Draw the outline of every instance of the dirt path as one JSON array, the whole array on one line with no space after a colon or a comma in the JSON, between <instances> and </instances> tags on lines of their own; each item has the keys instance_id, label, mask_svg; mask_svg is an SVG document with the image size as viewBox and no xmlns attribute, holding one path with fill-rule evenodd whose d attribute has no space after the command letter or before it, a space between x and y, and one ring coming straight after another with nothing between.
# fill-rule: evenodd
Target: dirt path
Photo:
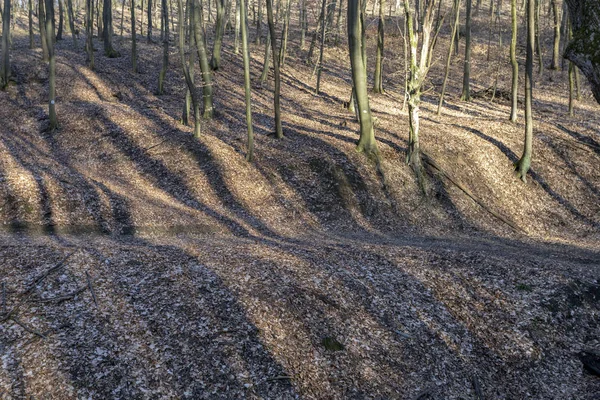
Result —
<instances>
[{"instance_id":1,"label":"dirt path","mask_svg":"<svg viewBox=\"0 0 600 400\"><path fill-rule=\"evenodd\" d=\"M159 237L63 236L2 236L0 250L0 271L6 290L6 310L22 304L0 327L1 354L0 391L7 398L271 398L411 398L428 392L432 398L476 398L475 386L479 387L485 398L593 398L600 390L600 379L584 371L576 353L585 349L599 350L598 333L600 253L595 250L497 238L386 237L320 234L302 238L177 235ZM39 277L70 254L64 265L38 282L28 298L21 295ZM89 289L86 272L90 278L97 305Z\"/></svg>"}]
</instances>

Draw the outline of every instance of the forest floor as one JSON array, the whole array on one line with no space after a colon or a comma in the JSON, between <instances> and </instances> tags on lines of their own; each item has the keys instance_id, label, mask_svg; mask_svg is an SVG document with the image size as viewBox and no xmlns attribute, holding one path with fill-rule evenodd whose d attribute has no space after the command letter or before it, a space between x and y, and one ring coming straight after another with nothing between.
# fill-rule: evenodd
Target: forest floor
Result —
<instances>
[{"instance_id":1,"label":"forest floor","mask_svg":"<svg viewBox=\"0 0 600 400\"><path fill-rule=\"evenodd\" d=\"M138 39L140 74L131 73L129 29L114 42L122 57L106 59L97 41L96 71L87 69L82 36L76 51L68 34L57 45L57 132L46 132L48 73L39 48L29 49L22 16L17 21L11 58L16 83L0 94L0 293L0 398L357 398L475 398L596 399L600 390L600 379L583 368L580 351L600 351L600 115L583 78L574 118L569 117L566 72L545 70L536 80L534 95L535 131L532 171L526 184L514 178L512 164L521 154L524 131L523 115L515 125L508 121L509 64L487 61L487 18L476 18L471 103L460 102L462 54L453 59L448 92L442 115L435 114L448 40L448 27L443 28L423 99L421 144L426 155L446 172L429 169L426 196L403 161L408 126L403 97L402 41L395 18L388 22L384 94L370 96L381 159L379 166L354 150L359 126L343 106L351 91L347 51L343 45L326 47L321 95L314 95L315 78L294 32L282 76L283 141L273 138L272 83L259 84L264 46L252 45L253 111L256 161L246 162L242 61L233 51L233 33L226 34L222 68L214 74L215 119L202 122L202 138L194 139L191 127L180 124L185 86L172 40L165 95L155 95L162 51L160 44ZM369 55L374 61L376 22L369 22ZM497 61L502 53L493 39L490 58ZM492 102L489 90L497 75L499 92Z\"/></svg>"}]
</instances>

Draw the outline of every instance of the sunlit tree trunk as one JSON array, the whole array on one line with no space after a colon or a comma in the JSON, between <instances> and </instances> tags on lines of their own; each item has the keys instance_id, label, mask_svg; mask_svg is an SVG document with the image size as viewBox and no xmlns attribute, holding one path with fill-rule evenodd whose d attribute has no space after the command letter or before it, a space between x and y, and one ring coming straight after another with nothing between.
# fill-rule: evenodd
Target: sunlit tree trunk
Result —
<instances>
[{"instance_id":1,"label":"sunlit tree trunk","mask_svg":"<svg viewBox=\"0 0 600 400\"><path fill-rule=\"evenodd\" d=\"M466 101L470 101L470 73L471 65L470 67L471 59L471 22L472 18L471 13L472 0L466 0L466 14L465 37L465 56L464 65L463 86L462 91L461 100Z\"/></svg>"},{"instance_id":2,"label":"sunlit tree trunk","mask_svg":"<svg viewBox=\"0 0 600 400\"><path fill-rule=\"evenodd\" d=\"M518 109L518 79L519 69L516 55L517 39L517 31L518 27L517 14L516 0L511 0L511 19L512 33L510 51L510 56L512 68L511 102L511 106L510 121L515 122L517 121Z\"/></svg>"},{"instance_id":3,"label":"sunlit tree trunk","mask_svg":"<svg viewBox=\"0 0 600 400\"><path fill-rule=\"evenodd\" d=\"M379 157L379 154L375 138L373 122L369 102L367 84L366 59L363 49L364 19L360 0L348 0L347 22L348 38L352 77L358 111L360 127L360 136L356 151L363 152L369 156Z\"/></svg>"},{"instance_id":4,"label":"sunlit tree trunk","mask_svg":"<svg viewBox=\"0 0 600 400\"><path fill-rule=\"evenodd\" d=\"M454 3L455 18L451 33L450 42L446 63L445 70L444 80L443 80L441 92L437 110L437 115L440 115L443 104L449 74L452 54L454 46L454 39L458 29L460 12L460 0L455 0Z\"/></svg>"},{"instance_id":5,"label":"sunlit tree trunk","mask_svg":"<svg viewBox=\"0 0 600 400\"><path fill-rule=\"evenodd\" d=\"M198 138L200 135L200 116L198 96L197 96L190 72L186 63L185 50L185 36L184 29L185 21L183 11L183 0L178 0L178 4L179 44L179 51L181 63L187 87L191 96L194 112L195 121L194 134Z\"/></svg>"},{"instance_id":6,"label":"sunlit tree trunk","mask_svg":"<svg viewBox=\"0 0 600 400\"><path fill-rule=\"evenodd\" d=\"M203 114L203 118L208 119L212 119L214 110L213 105L212 71L209 64L203 32L202 23L201 3L196 0L192 0L194 17L193 31L195 44L197 50L203 84L203 103L204 107Z\"/></svg>"},{"instance_id":7,"label":"sunlit tree trunk","mask_svg":"<svg viewBox=\"0 0 600 400\"><path fill-rule=\"evenodd\" d=\"M560 29L561 25L560 21L560 17L558 0L551 0L552 4L551 3L553 13L554 31L553 55L552 62L552 69L557 70L559 69L560 49Z\"/></svg>"},{"instance_id":8,"label":"sunlit tree trunk","mask_svg":"<svg viewBox=\"0 0 600 400\"><path fill-rule=\"evenodd\" d=\"M535 0L527 0L527 40L525 90L525 118L526 122L525 127L524 151L519 161L515 165L516 176L526 183L526 175L530 168L532 153L533 129L532 106L533 63L535 36L535 15L536 9L535 4Z\"/></svg>"},{"instance_id":9,"label":"sunlit tree trunk","mask_svg":"<svg viewBox=\"0 0 600 400\"><path fill-rule=\"evenodd\" d=\"M221 58L221 48L224 34L225 26L225 0L216 0L217 10L217 17L215 31L215 37L212 56L210 64L213 70L218 70L220 66Z\"/></svg>"},{"instance_id":10,"label":"sunlit tree trunk","mask_svg":"<svg viewBox=\"0 0 600 400\"><path fill-rule=\"evenodd\" d=\"M164 94L164 82L169 62L169 32L168 15L167 0L162 0L161 13L163 23L162 24L164 30L163 39L163 50L162 67L159 76L158 90L158 94Z\"/></svg>"},{"instance_id":11,"label":"sunlit tree trunk","mask_svg":"<svg viewBox=\"0 0 600 400\"><path fill-rule=\"evenodd\" d=\"M94 8L93 4L93 0L86 0L86 48L88 65L91 70L94 70L95 66L94 61L93 32L93 12Z\"/></svg>"},{"instance_id":12,"label":"sunlit tree trunk","mask_svg":"<svg viewBox=\"0 0 600 400\"><path fill-rule=\"evenodd\" d=\"M40 34L40 38L42 46L43 60L48 62L49 58L48 48L49 44L47 41L45 14L45 7L44 0L38 0L38 21Z\"/></svg>"},{"instance_id":13,"label":"sunlit tree trunk","mask_svg":"<svg viewBox=\"0 0 600 400\"><path fill-rule=\"evenodd\" d=\"M251 104L250 72L250 67L248 43L247 14L247 9L244 0L239 0L240 6L241 33L242 41L242 47L244 70L244 82L245 94L246 112L247 134L247 152L246 158L249 162L253 160L254 144L254 140L252 123ZM268 4L271 0L267 0Z\"/></svg>"},{"instance_id":14,"label":"sunlit tree trunk","mask_svg":"<svg viewBox=\"0 0 600 400\"><path fill-rule=\"evenodd\" d=\"M317 77L316 90L316 94L319 94L320 90L320 85L322 68L323 56L324 49L326 37L327 18L323 17L321 21L321 42L318 62L317 67ZM327 0L322 0L321 15L325 16L325 13Z\"/></svg>"},{"instance_id":15,"label":"sunlit tree trunk","mask_svg":"<svg viewBox=\"0 0 600 400\"><path fill-rule=\"evenodd\" d=\"M379 15L378 29L377 42L377 51L375 68L374 79L374 86L373 91L376 93L382 93L384 92L382 80L383 72L383 60L384 44L385 22L385 0L380 0Z\"/></svg>"},{"instance_id":16,"label":"sunlit tree trunk","mask_svg":"<svg viewBox=\"0 0 600 400\"><path fill-rule=\"evenodd\" d=\"M33 30L33 9L32 0L28 0L28 20L29 40L29 49L33 49L34 45Z\"/></svg>"}]
</instances>

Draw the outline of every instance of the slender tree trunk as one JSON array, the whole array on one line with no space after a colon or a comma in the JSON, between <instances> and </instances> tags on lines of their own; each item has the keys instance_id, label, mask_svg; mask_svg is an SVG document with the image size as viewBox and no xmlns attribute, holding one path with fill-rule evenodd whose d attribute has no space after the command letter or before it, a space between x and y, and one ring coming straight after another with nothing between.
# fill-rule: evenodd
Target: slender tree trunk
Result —
<instances>
[{"instance_id":1,"label":"slender tree trunk","mask_svg":"<svg viewBox=\"0 0 600 400\"><path fill-rule=\"evenodd\" d=\"M212 119L214 110L213 105L212 71L209 64L203 31L202 22L201 3L196 0L191 0L194 4L194 29L193 27L195 44L197 49L203 84L203 101L204 107L203 114L203 118L208 119Z\"/></svg>"},{"instance_id":2,"label":"slender tree trunk","mask_svg":"<svg viewBox=\"0 0 600 400\"><path fill-rule=\"evenodd\" d=\"M215 32L215 37L212 56L210 64L213 70L218 70L220 66L221 58L221 48L224 34L225 24L224 15L225 17L225 0L216 0L217 10L217 16Z\"/></svg>"},{"instance_id":3,"label":"slender tree trunk","mask_svg":"<svg viewBox=\"0 0 600 400\"><path fill-rule=\"evenodd\" d=\"M559 7L558 0L551 0L551 7L553 12L554 22L554 39L553 48L552 69L557 70L561 67L559 65L560 53L560 30L561 25L560 20Z\"/></svg>"},{"instance_id":4,"label":"slender tree trunk","mask_svg":"<svg viewBox=\"0 0 600 400\"><path fill-rule=\"evenodd\" d=\"M471 10L472 0L466 0L466 22L465 29L466 33L465 38L465 54L464 67L463 86L461 98L462 101L470 101L470 70L471 48Z\"/></svg>"},{"instance_id":5,"label":"slender tree trunk","mask_svg":"<svg viewBox=\"0 0 600 400\"><path fill-rule=\"evenodd\" d=\"M379 154L375 138L374 128L369 103L367 84L366 61L363 50L364 18L361 5L359 0L348 0L347 23L349 50L353 83L358 109L360 128L360 137L357 146L357 151L363 152L369 156L379 157Z\"/></svg>"},{"instance_id":6,"label":"slender tree trunk","mask_svg":"<svg viewBox=\"0 0 600 400\"><path fill-rule=\"evenodd\" d=\"M519 161L515 165L516 176L526 183L526 175L530 168L532 153L533 130L532 103L533 62L535 38L535 14L536 10L535 3L536 0L527 0L527 41L526 64L525 95L525 115L526 123L524 147L523 153Z\"/></svg>"},{"instance_id":7,"label":"slender tree trunk","mask_svg":"<svg viewBox=\"0 0 600 400\"><path fill-rule=\"evenodd\" d=\"M168 15L168 11L167 0L162 0L161 12L162 16L163 26L164 31L163 40L163 50L162 67L159 75L158 92L159 95L164 93L164 82L169 62L169 32Z\"/></svg>"},{"instance_id":8,"label":"slender tree trunk","mask_svg":"<svg viewBox=\"0 0 600 400\"><path fill-rule=\"evenodd\" d=\"M260 80L261 85L264 85L268 77L269 68L270 66L271 46L271 42L270 35L267 35L267 38L265 44L264 59L263 64L263 68Z\"/></svg>"},{"instance_id":9,"label":"slender tree trunk","mask_svg":"<svg viewBox=\"0 0 600 400\"><path fill-rule=\"evenodd\" d=\"M120 40L122 40L124 27L124 16L125 0L122 0L121 20L120 25Z\"/></svg>"},{"instance_id":10,"label":"slender tree trunk","mask_svg":"<svg viewBox=\"0 0 600 400\"><path fill-rule=\"evenodd\" d=\"M38 18L39 28L43 54L43 61L49 61L49 52L48 50L49 44L47 40L46 29L45 5L44 2L46 0L38 0Z\"/></svg>"},{"instance_id":11,"label":"slender tree trunk","mask_svg":"<svg viewBox=\"0 0 600 400\"><path fill-rule=\"evenodd\" d=\"M290 23L291 5L291 0L286 0L286 9L284 19L284 26L282 30L282 40L279 53L279 60L280 68L283 68L287 52L287 48L289 28Z\"/></svg>"},{"instance_id":12,"label":"slender tree trunk","mask_svg":"<svg viewBox=\"0 0 600 400\"><path fill-rule=\"evenodd\" d=\"M56 66L55 61L55 55L53 38L54 36L54 9L53 0L45 0L46 10L46 33L48 45L49 59L49 130L52 131L58 127L55 104L55 70Z\"/></svg>"},{"instance_id":13,"label":"slender tree trunk","mask_svg":"<svg viewBox=\"0 0 600 400\"><path fill-rule=\"evenodd\" d=\"M135 23L136 25L135 4L135 0L131 0L131 21L132 43L132 69L134 73L138 73L137 56L137 47L136 34L136 30Z\"/></svg>"},{"instance_id":14,"label":"slender tree trunk","mask_svg":"<svg viewBox=\"0 0 600 400\"><path fill-rule=\"evenodd\" d=\"M374 86L373 91L376 93L382 93L384 92L382 80L383 70L383 60L384 44L385 22L385 0L380 0L379 15L378 29L377 46L377 50L375 70L374 79Z\"/></svg>"},{"instance_id":15,"label":"slender tree trunk","mask_svg":"<svg viewBox=\"0 0 600 400\"><path fill-rule=\"evenodd\" d=\"M516 55L517 39L517 31L518 27L517 14L516 0L511 0L511 17L512 33L510 50L510 54L512 69L511 101L511 105L510 122L517 122L518 112L518 79L519 69Z\"/></svg>"},{"instance_id":16,"label":"slender tree trunk","mask_svg":"<svg viewBox=\"0 0 600 400\"><path fill-rule=\"evenodd\" d=\"M444 78L437 110L437 115L441 115L441 107L442 109L445 94L450 68L451 60L454 44L454 38L457 32L458 27L459 23L460 9L460 0L455 0L454 4L455 18L453 26L450 40L450 44L447 57Z\"/></svg>"},{"instance_id":17,"label":"slender tree trunk","mask_svg":"<svg viewBox=\"0 0 600 400\"><path fill-rule=\"evenodd\" d=\"M103 11L103 17L104 27L103 32L104 50L106 57L113 58L121 56L113 47L112 42L113 35L112 14L112 0L104 0Z\"/></svg>"},{"instance_id":18,"label":"slender tree trunk","mask_svg":"<svg viewBox=\"0 0 600 400\"><path fill-rule=\"evenodd\" d=\"M251 104L250 70L249 51L248 46L247 9L244 0L239 0L240 7L242 46L244 69L244 80L245 94L246 112L247 134L247 145L248 151L246 158L249 162L253 161L254 143L254 139L252 123ZM268 4L271 0L267 0Z\"/></svg>"},{"instance_id":19,"label":"slender tree trunk","mask_svg":"<svg viewBox=\"0 0 600 400\"><path fill-rule=\"evenodd\" d=\"M67 10L69 18L69 27L71 31L73 42L74 49L78 47L77 36L77 32L75 26L75 19L72 0L67 0Z\"/></svg>"},{"instance_id":20,"label":"slender tree trunk","mask_svg":"<svg viewBox=\"0 0 600 400\"><path fill-rule=\"evenodd\" d=\"M544 68L543 55L541 39L539 18L540 12L540 0L536 0L535 7L535 38L536 52L538 56L538 73L542 77Z\"/></svg>"},{"instance_id":21,"label":"slender tree trunk","mask_svg":"<svg viewBox=\"0 0 600 400\"><path fill-rule=\"evenodd\" d=\"M337 30L335 40L335 45L337 46L339 42L339 39L342 35L342 26L343 28L342 18L343 0L339 0L338 12L337 16L336 23Z\"/></svg>"},{"instance_id":22,"label":"slender tree trunk","mask_svg":"<svg viewBox=\"0 0 600 400\"><path fill-rule=\"evenodd\" d=\"M200 117L198 97L192 80L190 72L186 63L185 50L185 39L184 26L185 22L183 10L183 0L178 0L178 9L179 39L179 50L181 63L186 83L188 90L191 95L194 112L195 121L194 132L195 137L200 137Z\"/></svg>"},{"instance_id":23,"label":"slender tree trunk","mask_svg":"<svg viewBox=\"0 0 600 400\"><path fill-rule=\"evenodd\" d=\"M303 49L305 47L306 25L307 12L306 7L306 1L308 0L300 0L300 20L301 36L300 49Z\"/></svg>"},{"instance_id":24,"label":"slender tree trunk","mask_svg":"<svg viewBox=\"0 0 600 400\"><path fill-rule=\"evenodd\" d=\"M237 54L239 53L239 48L240 26L240 13L239 0L236 0L236 5L235 24L235 28L234 37L235 35L234 44L234 53Z\"/></svg>"},{"instance_id":25,"label":"slender tree trunk","mask_svg":"<svg viewBox=\"0 0 600 400\"><path fill-rule=\"evenodd\" d=\"M256 2L257 14L255 18L256 20L256 44L259 45L261 44L262 28L261 24L262 22L262 5L260 1L261 0L256 0Z\"/></svg>"},{"instance_id":26,"label":"slender tree trunk","mask_svg":"<svg viewBox=\"0 0 600 400\"><path fill-rule=\"evenodd\" d=\"M9 54L10 42L9 44L10 32L11 4L10 0L4 0L4 8L2 16L2 64L0 70L0 86L3 90L8 84L10 79L11 73Z\"/></svg>"},{"instance_id":27,"label":"slender tree trunk","mask_svg":"<svg viewBox=\"0 0 600 400\"><path fill-rule=\"evenodd\" d=\"M56 0L58 1L59 19L58 30L56 35L56 39L58 40L62 40L63 28L63 21L64 23L63 16L63 9L62 0Z\"/></svg>"},{"instance_id":28,"label":"slender tree trunk","mask_svg":"<svg viewBox=\"0 0 600 400\"><path fill-rule=\"evenodd\" d=\"M148 0L147 3L147 18L148 22L147 27L147 38L150 43L152 40L152 30L153 26L152 15L152 0Z\"/></svg>"},{"instance_id":29,"label":"slender tree trunk","mask_svg":"<svg viewBox=\"0 0 600 400\"><path fill-rule=\"evenodd\" d=\"M271 40L271 47L272 59L274 70L274 105L275 123L276 129L275 134L277 138L283 138L283 133L281 120L280 101L280 78L279 61L277 55L276 37L275 26L273 16L272 0L266 0L267 10L267 15L269 28L269 32Z\"/></svg>"},{"instance_id":30,"label":"slender tree trunk","mask_svg":"<svg viewBox=\"0 0 600 400\"><path fill-rule=\"evenodd\" d=\"M139 0L141 1L140 20L140 36L144 36L143 24L144 16L144 0Z\"/></svg>"},{"instance_id":31,"label":"slender tree trunk","mask_svg":"<svg viewBox=\"0 0 600 400\"><path fill-rule=\"evenodd\" d=\"M325 16L321 21L321 43L318 62L317 67L317 77L316 90L316 94L319 94L320 90L321 73L322 69L323 53L325 44L326 36L326 25L327 19ZM324 17L325 15L326 4L327 0L322 0L322 5L321 13Z\"/></svg>"},{"instance_id":32,"label":"slender tree trunk","mask_svg":"<svg viewBox=\"0 0 600 400\"><path fill-rule=\"evenodd\" d=\"M94 5L93 0L86 0L86 43L87 59L90 70L95 70L94 56L93 37L93 15Z\"/></svg>"},{"instance_id":33,"label":"slender tree trunk","mask_svg":"<svg viewBox=\"0 0 600 400\"><path fill-rule=\"evenodd\" d=\"M33 49L34 45L33 32L33 9L32 0L28 0L28 18L29 38L29 49Z\"/></svg>"}]
</instances>

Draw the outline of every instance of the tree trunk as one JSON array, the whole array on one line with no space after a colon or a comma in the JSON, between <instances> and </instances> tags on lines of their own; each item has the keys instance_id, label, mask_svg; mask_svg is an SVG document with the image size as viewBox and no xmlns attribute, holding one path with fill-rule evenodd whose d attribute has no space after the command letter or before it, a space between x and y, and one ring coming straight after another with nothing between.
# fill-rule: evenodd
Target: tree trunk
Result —
<instances>
[{"instance_id":1,"label":"tree trunk","mask_svg":"<svg viewBox=\"0 0 600 400\"><path fill-rule=\"evenodd\" d=\"M4 8L2 16L2 64L0 70L0 86L3 90L8 84L10 79L11 72L9 54L10 42L9 44L10 32L11 4L10 0L4 0Z\"/></svg>"},{"instance_id":2,"label":"tree trunk","mask_svg":"<svg viewBox=\"0 0 600 400\"><path fill-rule=\"evenodd\" d=\"M551 5L553 13L554 21L554 40L553 47L552 70L559 70L560 48L560 34L561 28L558 0L551 0Z\"/></svg>"},{"instance_id":3,"label":"tree trunk","mask_svg":"<svg viewBox=\"0 0 600 400\"><path fill-rule=\"evenodd\" d=\"M163 50L162 67L159 75L158 92L159 95L164 93L164 82L169 62L169 32L168 15L168 11L167 0L162 0L161 10L162 20L162 25L164 30L163 41Z\"/></svg>"},{"instance_id":4,"label":"tree trunk","mask_svg":"<svg viewBox=\"0 0 600 400\"><path fill-rule=\"evenodd\" d=\"M237 54L239 53L239 48L240 26L240 15L239 0L236 0L236 11L235 18L234 45L234 53Z\"/></svg>"},{"instance_id":5,"label":"tree trunk","mask_svg":"<svg viewBox=\"0 0 600 400\"><path fill-rule=\"evenodd\" d=\"M573 38L568 44L564 54L566 58L574 63L583 73L587 78L590 83L594 97L599 104L600 102L600 3L596 0L565 0L569 8Z\"/></svg>"},{"instance_id":6,"label":"tree trunk","mask_svg":"<svg viewBox=\"0 0 600 400\"><path fill-rule=\"evenodd\" d=\"M272 0L266 0L267 10L267 15L269 28L269 32L271 40L271 47L272 59L274 70L274 105L275 123L276 129L275 134L277 138L283 138L283 133L281 120L280 101L280 80L279 61L277 55L276 37L274 20L273 19L273 13Z\"/></svg>"},{"instance_id":7,"label":"tree trunk","mask_svg":"<svg viewBox=\"0 0 600 400\"><path fill-rule=\"evenodd\" d=\"M523 153L519 161L515 165L516 176L526 183L526 176L531 164L533 132L532 103L533 62L535 39L535 14L536 10L535 3L536 0L527 0L527 41L526 64L525 95L525 115L526 123L524 147Z\"/></svg>"},{"instance_id":8,"label":"tree trunk","mask_svg":"<svg viewBox=\"0 0 600 400\"><path fill-rule=\"evenodd\" d=\"M544 69L543 54L541 39L540 26L540 0L536 0L535 5L535 41L536 51L538 58L538 74L542 77Z\"/></svg>"},{"instance_id":9,"label":"tree trunk","mask_svg":"<svg viewBox=\"0 0 600 400\"><path fill-rule=\"evenodd\" d=\"M195 90L194 84L191 78L190 72L186 63L185 52L185 39L184 26L185 22L183 10L183 0L178 0L179 44L179 52L183 71L187 87L191 95L194 112L195 122L194 133L195 137L200 137L200 117L198 96Z\"/></svg>"},{"instance_id":10,"label":"tree trunk","mask_svg":"<svg viewBox=\"0 0 600 400\"><path fill-rule=\"evenodd\" d=\"M215 37L212 56L210 64L213 70L218 70L220 66L221 58L221 48L224 34L225 24L224 15L225 17L225 0L216 0L217 8L217 17L215 31Z\"/></svg>"},{"instance_id":11,"label":"tree trunk","mask_svg":"<svg viewBox=\"0 0 600 400\"><path fill-rule=\"evenodd\" d=\"M45 9L44 0L38 0L38 21L41 41L43 54L43 60L48 62L49 58L48 48L49 44L47 41L45 14Z\"/></svg>"},{"instance_id":12,"label":"tree trunk","mask_svg":"<svg viewBox=\"0 0 600 400\"><path fill-rule=\"evenodd\" d=\"M384 37L385 29L385 0L380 0L379 15L378 29L377 44L377 51L375 68L374 79L374 86L373 91L376 93L383 93L384 91L382 82L383 68Z\"/></svg>"},{"instance_id":13,"label":"tree trunk","mask_svg":"<svg viewBox=\"0 0 600 400\"><path fill-rule=\"evenodd\" d=\"M75 26L75 20L72 0L67 0L67 9L69 20L69 27L72 35L73 43L74 48L77 48L78 45L77 40L77 34Z\"/></svg>"},{"instance_id":14,"label":"tree trunk","mask_svg":"<svg viewBox=\"0 0 600 400\"><path fill-rule=\"evenodd\" d=\"M517 14L516 0L511 0L511 17L512 33L510 50L510 54L512 69L511 101L511 105L510 122L517 122L518 112L518 79L519 69L516 55L517 39L517 31L518 27Z\"/></svg>"},{"instance_id":15,"label":"tree trunk","mask_svg":"<svg viewBox=\"0 0 600 400\"><path fill-rule=\"evenodd\" d=\"M95 66L94 61L93 32L93 15L94 5L93 0L86 0L86 43L87 59L90 70L94 70Z\"/></svg>"},{"instance_id":16,"label":"tree trunk","mask_svg":"<svg viewBox=\"0 0 600 400\"><path fill-rule=\"evenodd\" d=\"M286 6L284 20L284 25L282 31L282 39L279 54L279 60L280 68L283 68L287 52L287 48L289 28L290 23L291 5L291 0L286 0Z\"/></svg>"},{"instance_id":17,"label":"tree trunk","mask_svg":"<svg viewBox=\"0 0 600 400\"><path fill-rule=\"evenodd\" d=\"M147 38L150 43L152 40L152 30L153 26L152 15L152 0L148 0L147 3L147 17L148 21L147 28Z\"/></svg>"},{"instance_id":18,"label":"tree trunk","mask_svg":"<svg viewBox=\"0 0 600 400\"><path fill-rule=\"evenodd\" d=\"M241 30L243 59L244 69L244 82L245 94L246 112L247 134L247 147L248 151L246 158L250 163L253 159L254 141L252 122L251 105L250 71L249 51L248 46L247 13L247 9L244 0L239 0L240 7ZM267 0L269 3L271 0Z\"/></svg>"},{"instance_id":19,"label":"tree trunk","mask_svg":"<svg viewBox=\"0 0 600 400\"><path fill-rule=\"evenodd\" d=\"M369 156L379 157L379 154L375 138L374 129L369 102L367 84L366 61L362 47L364 46L362 42L364 27L364 18L362 14L360 0L348 0L347 23L350 60L353 83L358 109L360 128L360 136L356 151L363 152Z\"/></svg>"},{"instance_id":20,"label":"tree trunk","mask_svg":"<svg viewBox=\"0 0 600 400\"><path fill-rule=\"evenodd\" d=\"M454 39L458 29L460 13L460 0L455 0L454 4L455 14L455 18L450 39L450 44L447 57L445 69L445 73L440 96L439 103L438 101L437 115L441 115L441 109L443 104L450 68L451 60L454 44Z\"/></svg>"},{"instance_id":21,"label":"tree trunk","mask_svg":"<svg viewBox=\"0 0 600 400\"><path fill-rule=\"evenodd\" d=\"M104 0L103 9L103 19L104 27L103 32L104 52L107 57L112 58L118 57L121 55L113 48L112 41L113 36L112 15L112 0Z\"/></svg>"},{"instance_id":22,"label":"tree trunk","mask_svg":"<svg viewBox=\"0 0 600 400\"><path fill-rule=\"evenodd\" d=\"M270 35L267 35L267 38L265 42L265 47L263 65L263 70L261 74L260 81L261 85L264 85L268 77L269 68L270 66L271 46L271 42Z\"/></svg>"},{"instance_id":23,"label":"tree trunk","mask_svg":"<svg viewBox=\"0 0 600 400\"><path fill-rule=\"evenodd\" d=\"M465 32L466 30L465 39L465 54L464 67L463 86L461 98L462 101L470 101L470 70L471 48L471 12L472 0L466 0L466 19Z\"/></svg>"},{"instance_id":24,"label":"tree trunk","mask_svg":"<svg viewBox=\"0 0 600 400\"><path fill-rule=\"evenodd\" d=\"M321 19L321 42L318 62L317 67L317 77L316 90L316 94L319 94L320 90L321 73L322 69L323 53L325 44L326 36L326 26L327 18L325 17ZM325 16L325 13L327 0L322 0L321 15Z\"/></svg>"},{"instance_id":25,"label":"tree trunk","mask_svg":"<svg viewBox=\"0 0 600 400\"><path fill-rule=\"evenodd\" d=\"M56 36L56 40L62 40L63 28L63 21L64 23L63 16L63 9L62 0L58 0L59 19L58 30Z\"/></svg>"},{"instance_id":26,"label":"tree trunk","mask_svg":"<svg viewBox=\"0 0 600 400\"><path fill-rule=\"evenodd\" d=\"M135 0L131 0L131 21L132 43L132 69L134 73L138 73L137 58L137 48L135 24L136 24L135 5Z\"/></svg>"},{"instance_id":27,"label":"tree trunk","mask_svg":"<svg viewBox=\"0 0 600 400\"><path fill-rule=\"evenodd\" d=\"M58 126L55 105L55 66L56 68L55 60L53 36L54 36L54 19L53 0L45 0L46 10L46 34L48 45L49 67L49 131L55 130Z\"/></svg>"},{"instance_id":28,"label":"tree trunk","mask_svg":"<svg viewBox=\"0 0 600 400\"><path fill-rule=\"evenodd\" d=\"M33 32L33 9L32 0L28 0L28 18L29 38L29 49L33 49L34 45Z\"/></svg>"},{"instance_id":29,"label":"tree trunk","mask_svg":"<svg viewBox=\"0 0 600 400\"><path fill-rule=\"evenodd\" d=\"M203 84L203 103L204 107L203 114L203 118L208 119L212 119L214 110L213 109L213 98L212 75L212 71L209 64L203 31L202 22L201 3L197 0L192 0L194 16L194 28L193 26L195 45L197 48L198 56Z\"/></svg>"}]
</instances>

